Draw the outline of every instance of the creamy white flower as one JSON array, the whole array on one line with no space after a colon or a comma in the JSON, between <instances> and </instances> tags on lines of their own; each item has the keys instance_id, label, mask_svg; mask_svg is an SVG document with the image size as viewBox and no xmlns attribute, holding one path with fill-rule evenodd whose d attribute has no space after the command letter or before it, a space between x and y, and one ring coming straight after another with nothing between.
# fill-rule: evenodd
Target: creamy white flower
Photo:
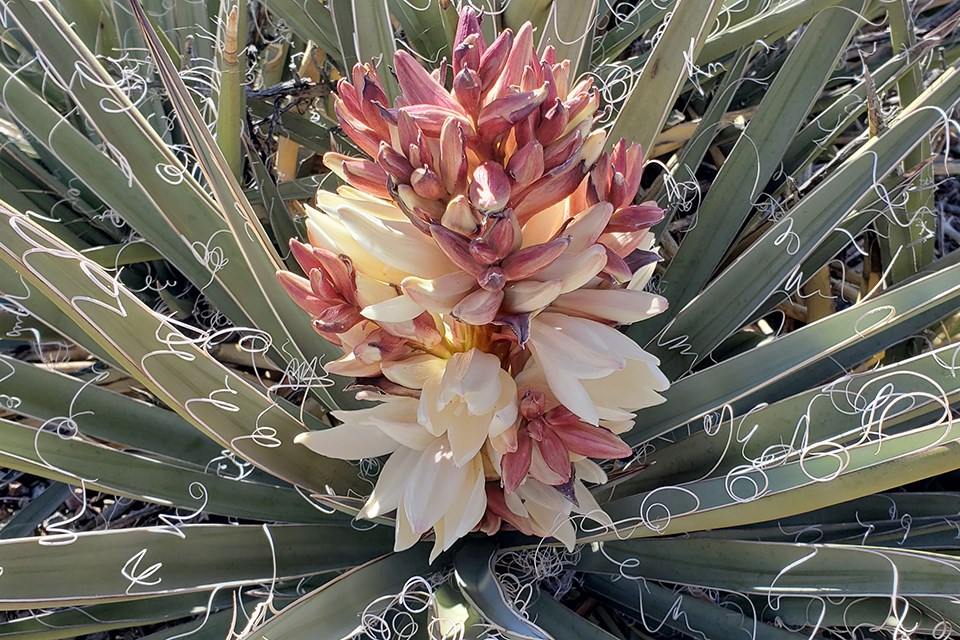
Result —
<instances>
[{"instance_id":1,"label":"creamy white flower","mask_svg":"<svg viewBox=\"0 0 960 640\"><path fill-rule=\"evenodd\" d=\"M472 349L466 352L454 354L447 362L442 375L433 375L423 383L418 415L419 421L434 435L448 435L456 464L464 464L477 454L488 437L495 437L514 424L518 415L516 384L510 375L500 367L500 360L494 355Z\"/></svg>"},{"instance_id":2,"label":"creamy white flower","mask_svg":"<svg viewBox=\"0 0 960 640\"><path fill-rule=\"evenodd\" d=\"M662 402L664 398L655 392L667 389L668 381L657 368L658 360L625 335L613 328L595 321L552 312L543 312L532 321L529 345L552 393L560 402L588 424L599 425L599 419L622 420L627 405L633 410Z\"/></svg>"}]
</instances>

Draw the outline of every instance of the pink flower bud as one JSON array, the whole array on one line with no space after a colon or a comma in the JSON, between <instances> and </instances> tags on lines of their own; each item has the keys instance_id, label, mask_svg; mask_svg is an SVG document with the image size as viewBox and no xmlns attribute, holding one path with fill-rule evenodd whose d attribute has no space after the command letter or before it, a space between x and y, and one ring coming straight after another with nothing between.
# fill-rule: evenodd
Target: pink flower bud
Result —
<instances>
[{"instance_id":1,"label":"pink flower bud","mask_svg":"<svg viewBox=\"0 0 960 640\"><path fill-rule=\"evenodd\" d=\"M530 468L532 447L533 443L531 438L527 433L523 432L518 435L516 452L504 454L501 461L502 477L505 491L513 494L526 478Z\"/></svg>"},{"instance_id":2,"label":"pink flower bud","mask_svg":"<svg viewBox=\"0 0 960 640\"><path fill-rule=\"evenodd\" d=\"M605 246L607 258L606 264L603 269L603 273L607 274L615 284L621 284L629 282L633 274L633 271L624 259L611 249Z\"/></svg>"},{"instance_id":3,"label":"pink flower bud","mask_svg":"<svg viewBox=\"0 0 960 640\"><path fill-rule=\"evenodd\" d=\"M531 246L513 253L503 260L502 267L507 279L512 281L525 279L534 275L554 262L566 249L570 243L570 238L562 237L547 242Z\"/></svg>"},{"instance_id":4,"label":"pink flower bud","mask_svg":"<svg viewBox=\"0 0 960 640\"><path fill-rule=\"evenodd\" d=\"M441 224L445 227L465 236L471 236L475 234L479 227L479 220L465 196L459 195L450 200L441 219Z\"/></svg>"},{"instance_id":5,"label":"pink flower bud","mask_svg":"<svg viewBox=\"0 0 960 640\"><path fill-rule=\"evenodd\" d=\"M511 190L509 180L501 165L495 162L488 161L479 165L473 172L472 181L469 187L469 197L472 204L482 213L497 212L503 210L509 201Z\"/></svg>"},{"instance_id":6,"label":"pink flower bud","mask_svg":"<svg viewBox=\"0 0 960 640\"><path fill-rule=\"evenodd\" d=\"M544 171L549 172L573 158L583 143L583 139L582 134L578 131L573 131L544 148Z\"/></svg>"},{"instance_id":7,"label":"pink flower bud","mask_svg":"<svg viewBox=\"0 0 960 640\"><path fill-rule=\"evenodd\" d=\"M461 11L453 43L455 49L465 42L472 41L479 50L479 54L482 54L485 48L485 44L480 27L480 19L478 13L471 7L467 6Z\"/></svg>"},{"instance_id":8,"label":"pink flower bud","mask_svg":"<svg viewBox=\"0 0 960 640\"><path fill-rule=\"evenodd\" d=\"M520 84L524 69L533 62L535 52L533 41L533 29L530 23L526 22L521 27L513 40L512 46L502 69L499 73L495 83L490 90L490 94L494 99L506 93L509 87ZM481 61L481 77L483 77Z\"/></svg>"},{"instance_id":9,"label":"pink flower bud","mask_svg":"<svg viewBox=\"0 0 960 640\"><path fill-rule=\"evenodd\" d=\"M483 289L478 289L464 298L450 311L453 317L467 324L478 326L488 324L495 318L503 298L503 291L490 291Z\"/></svg>"},{"instance_id":10,"label":"pink flower bud","mask_svg":"<svg viewBox=\"0 0 960 640\"><path fill-rule=\"evenodd\" d=\"M377 161L386 172L399 182L409 182L413 170L412 166L405 156L399 153L395 150L386 142L382 142L377 156Z\"/></svg>"},{"instance_id":11,"label":"pink flower bud","mask_svg":"<svg viewBox=\"0 0 960 640\"><path fill-rule=\"evenodd\" d=\"M569 453L565 444L554 430L549 428L543 430L543 435L537 446L547 466L565 482L570 479L572 467L569 457Z\"/></svg>"},{"instance_id":12,"label":"pink flower bud","mask_svg":"<svg viewBox=\"0 0 960 640\"><path fill-rule=\"evenodd\" d=\"M425 167L415 168L411 175L411 185L416 193L421 197L427 200L438 200L446 196L446 192L443 183L438 175L430 169Z\"/></svg>"},{"instance_id":13,"label":"pink flower bud","mask_svg":"<svg viewBox=\"0 0 960 640\"><path fill-rule=\"evenodd\" d=\"M528 420L532 420L538 418L544 413L545 407L545 397L542 391L528 390L521 395L519 404L521 415Z\"/></svg>"},{"instance_id":14,"label":"pink flower bud","mask_svg":"<svg viewBox=\"0 0 960 640\"><path fill-rule=\"evenodd\" d=\"M277 271L277 279L294 302L314 318L319 315L329 306L329 302L318 297L314 293L308 280L302 277L286 271Z\"/></svg>"},{"instance_id":15,"label":"pink flower bud","mask_svg":"<svg viewBox=\"0 0 960 640\"><path fill-rule=\"evenodd\" d=\"M541 87L535 90L516 93L508 93L494 100L480 110L478 121L478 130L482 139L490 140L507 131L515 124L526 118L538 108L545 98L547 93L545 88Z\"/></svg>"},{"instance_id":16,"label":"pink flower bud","mask_svg":"<svg viewBox=\"0 0 960 640\"><path fill-rule=\"evenodd\" d=\"M439 169L444 187L447 193L453 194L461 192L466 185L467 169L466 144L462 128L455 118L448 118L444 123L440 137Z\"/></svg>"},{"instance_id":17,"label":"pink flower bud","mask_svg":"<svg viewBox=\"0 0 960 640\"><path fill-rule=\"evenodd\" d=\"M483 239L495 252L498 260L502 259L510 253L519 249L522 241L521 229L518 220L512 211L508 209L501 214L488 218L487 225L483 233Z\"/></svg>"},{"instance_id":18,"label":"pink flower bud","mask_svg":"<svg viewBox=\"0 0 960 640\"><path fill-rule=\"evenodd\" d=\"M463 68L454 78L453 85L454 93L458 101L466 112L473 117L477 116L480 108L481 90L481 85L480 76L474 71L468 68Z\"/></svg>"},{"instance_id":19,"label":"pink flower bud","mask_svg":"<svg viewBox=\"0 0 960 640\"><path fill-rule=\"evenodd\" d=\"M585 174L585 164L581 162L570 166L563 171L546 175L527 187L521 195L516 196L511 202L519 219L524 222L532 215L541 211L571 195L581 183Z\"/></svg>"},{"instance_id":20,"label":"pink flower bud","mask_svg":"<svg viewBox=\"0 0 960 640\"><path fill-rule=\"evenodd\" d=\"M430 228L430 232L440 248L455 265L464 271L478 277L484 268L475 261L469 250L470 241L464 236L441 225L434 224Z\"/></svg>"},{"instance_id":21,"label":"pink flower bud","mask_svg":"<svg viewBox=\"0 0 960 640\"><path fill-rule=\"evenodd\" d=\"M478 71L481 82L482 92L490 89L499 77L506 63L513 45L514 35L512 29L505 29L481 55Z\"/></svg>"},{"instance_id":22,"label":"pink flower bud","mask_svg":"<svg viewBox=\"0 0 960 640\"><path fill-rule=\"evenodd\" d=\"M453 50L453 69L455 75L459 73L465 68L475 71L479 68L480 52L478 45L480 38L479 34L471 34L460 43L456 45Z\"/></svg>"},{"instance_id":23,"label":"pink flower bud","mask_svg":"<svg viewBox=\"0 0 960 640\"><path fill-rule=\"evenodd\" d=\"M545 420L552 426L551 431L556 434L567 450L576 454L592 458L611 459L618 459L632 456L632 449L618 437L604 428L590 425L579 420L566 419L554 421L549 411Z\"/></svg>"},{"instance_id":24,"label":"pink flower bud","mask_svg":"<svg viewBox=\"0 0 960 640\"><path fill-rule=\"evenodd\" d=\"M472 240L470 244L469 250L479 264L489 265L498 262L501 258L497 253L496 249L490 244L486 238L480 237Z\"/></svg>"},{"instance_id":25,"label":"pink flower bud","mask_svg":"<svg viewBox=\"0 0 960 640\"><path fill-rule=\"evenodd\" d=\"M478 284L484 289L488 291L498 291L502 290L506 282L502 269L496 266L489 266L477 278Z\"/></svg>"},{"instance_id":26,"label":"pink flower bud","mask_svg":"<svg viewBox=\"0 0 960 640\"><path fill-rule=\"evenodd\" d=\"M631 232L649 228L663 220L664 212L654 201L648 201L637 205L627 206L615 212L605 230L607 232Z\"/></svg>"},{"instance_id":27,"label":"pink flower bud","mask_svg":"<svg viewBox=\"0 0 960 640\"><path fill-rule=\"evenodd\" d=\"M565 129L568 121L568 111L562 104L558 98L544 115L537 131L537 137L542 145L548 145L557 140Z\"/></svg>"},{"instance_id":28,"label":"pink flower bud","mask_svg":"<svg viewBox=\"0 0 960 640\"><path fill-rule=\"evenodd\" d=\"M538 141L532 140L514 153L507 164L507 174L520 186L524 186L541 177L544 169L543 148Z\"/></svg>"},{"instance_id":29,"label":"pink flower bud","mask_svg":"<svg viewBox=\"0 0 960 640\"><path fill-rule=\"evenodd\" d=\"M464 113L457 102L453 100L443 86L424 69L409 53L401 49L396 52L394 60L397 79L404 97L410 104L430 105L440 107L456 113Z\"/></svg>"}]
</instances>

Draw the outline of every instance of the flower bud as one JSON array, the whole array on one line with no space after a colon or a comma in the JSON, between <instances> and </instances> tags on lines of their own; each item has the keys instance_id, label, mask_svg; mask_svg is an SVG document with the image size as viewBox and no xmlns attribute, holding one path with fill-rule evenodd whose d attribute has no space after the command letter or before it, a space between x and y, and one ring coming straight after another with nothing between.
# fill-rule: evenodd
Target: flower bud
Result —
<instances>
[{"instance_id":1,"label":"flower bud","mask_svg":"<svg viewBox=\"0 0 960 640\"><path fill-rule=\"evenodd\" d=\"M474 170L469 190L469 198L472 204L480 211L484 213L497 212L505 208L510 198L511 191L509 179L500 164L492 161L488 161L481 164Z\"/></svg>"},{"instance_id":2,"label":"flower bud","mask_svg":"<svg viewBox=\"0 0 960 640\"><path fill-rule=\"evenodd\" d=\"M444 197L446 194L443 183L438 175L430 169L425 167L421 167L414 170L411 175L411 185L416 193L421 197L427 200L438 200Z\"/></svg>"},{"instance_id":3,"label":"flower bud","mask_svg":"<svg viewBox=\"0 0 960 640\"><path fill-rule=\"evenodd\" d=\"M538 141L532 140L514 153L507 164L507 174L520 186L524 186L541 177L544 169L543 148Z\"/></svg>"},{"instance_id":4,"label":"flower bud","mask_svg":"<svg viewBox=\"0 0 960 640\"><path fill-rule=\"evenodd\" d=\"M481 89L485 92L491 88L500 75L507 61L514 42L514 35L512 29L505 29L481 55L478 72L481 83Z\"/></svg>"},{"instance_id":5,"label":"flower bud","mask_svg":"<svg viewBox=\"0 0 960 640\"><path fill-rule=\"evenodd\" d=\"M562 237L547 242L531 246L513 253L503 260L502 264L503 272L510 281L525 279L534 275L554 262L566 249L570 243L570 238Z\"/></svg>"},{"instance_id":6,"label":"flower bud","mask_svg":"<svg viewBox=\"0 0 960 640\"><path fill-rule=\"evenodd\" d=\"M466 236L473 236L479 227L479 221L468 201L465 196L460 195L455 197L450 200L441 219L441 224L445 227Z\"/></svg>"}]
</instances>

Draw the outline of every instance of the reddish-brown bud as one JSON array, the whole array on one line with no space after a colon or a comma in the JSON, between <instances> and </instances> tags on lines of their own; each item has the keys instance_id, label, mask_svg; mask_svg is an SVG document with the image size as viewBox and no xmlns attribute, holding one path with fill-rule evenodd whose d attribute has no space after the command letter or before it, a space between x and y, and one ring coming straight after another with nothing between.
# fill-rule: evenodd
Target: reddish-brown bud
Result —
<instances>
[{"instance_id":1,"label":"reddish-brown bud","mask_svg":"<svg viewBox=\"0 0 960 640\"><path fill-rule=\"evenodd\" d=\"M512 29L505 29L481 55L478 72L481 83L481 87L484 92L490 89L499 77L506 63L513 45L514 35Z\"/></svg>"},{"instance_id":2,"label":"reddish-brown bud","mask_svg":"<svg viewBox=\"0 0 960 640\"><path fill-rule=\"evenodd\" d=\"M394 60L397 79L404 97L409 104L430 105L447 109L453 112L462 113L462 110L457 102L453 100L441 84L429 73L408 53L402 49L397 51Z\"/></svg>"},{"instance_id":3,"label":"reddish-brown bud","mask_svg":"<svg viewBox=\"0 0 960 640\"><path fill-rule=\"evenodd\" d=\"M507 164L507 174L520 186L524 186L541 177L544 170L543 148L538 141L532 140L514 153Z\"/></svg>"},{"instance_id":4,"label":"reddish-brown bud","mask_svg":"<svg viewBox=\"0 0 960 640\"><path fill-rule=\"evenodd\" d=\"M512 281L524 279L534 275L554 262L566 249L570 243L570 239L566 237L561 237L517 251L504 259L501 266L507 279Z\"/></svg>"},{"instance_id":5,"label":"reddish-brown bud","mask_svg":"<svg viewBox=\"0 0 960 640\"><path fill-rule=\"evenodd\" d=\"M664 212L654 201L648 201L637 205L627 206L615 212L611 218L605 230L609 232L631 232L649 228L663 220Z\"/></svg>"},{"instance_id":6,"label":"reddish-brown bud","mask_svg":"<svg viewBox=\"0 0 960 640\"><path fill-rule=\"evenodd\" d=\"M478 277L477 280L481 288L490 291L501 291L506 283L506 279L501 268L496 266L487 267Z\"/></svg>"},{"instance_id":7,"label":"reddish-brown bud","mask_svg":"<svg viewBox=\"0 0 960 640\"><path fill-rule=\"evenodd\" d=\"M568 111L559 100L555 100L553 106L548 109L541 120L540 125L537 131L537 137L541 144L548 145L555 141L559 138L566 127L568 120Z\"/></svg>"},{"instance_id":8,"label":"reddish-brown bud","mask_svg":"<svg viewBox=\"0 0 960 640\"><path fill-rule=\"evenodd\" d=\"M466 185L467 171L468 167L466 153L466 144L461 125L453 118L448 118L445 122L441 131L440 140L439 167L441 178L447 193L453 194L460 193Z\"/></svg>"},{"instance_id":9,"label":"reddish-brown bud","mask_svg":"<svg viewBox=\"0 0 960 640\"><path fill-rule=\"evenodd\" d=\"M481 109L478 118L478 128L481 138L490 140L505 132L515 124L526 118L537 109L546 97L546 89L541 87L535 90L516 93L507 93L496 99Z\"/></svg>"},{"instance_id":10,"label":"reddish-brown bud","mask_svg":"<svg viewBox=\"0 0 960 640\"><path fill-rule=\"evenodd\" d=\"M464 68L454 77L453 86L455 96L466 112L474 118L478 115L480 108L481 90L480 77L476 72L468 68Z\"/></svg>"},{"instance_id":11,"label":"reddish-brown bud","mask_svg":"<svg viewBox=\"0 0 960 640\"><path fill-rule=\"evenodd\" d=\"M421 197L427 200L438 200L446 196L446 192L443 183L438 175L430 169L425 167L420 167L413 170L411 177L411 185L416 193Z\"/></svg>"},{"instance_id":12,"label":"reddish-brown bud","mask_svg":"<svg viewBox=\"0 0 960 640\"><path fill-rule=\"evenodd\" d=\"M503 297L503 291L491 291L484 289L478 289L461 300L451 312L452 316L465 323L478 326L488 324L494 320L500 307Z\"/></svg>"},{"instance_id":13,"label":"reddish-brown bud","mask_svg":"<svg viewBox=\"0 0 960 640\"><path fill-rule=\"evenodd\" d=\"M469 250L470 242L466 237L441 225L435 224L430 227L431 234L441 249L455 265L464 271L478 277L483 269L482 265L478 264Z\"/></svg>"},{"instance_id":14,"label":"reddish-brown bud","mask_svg":"<svg viewBox=\"0 0 960 640\"><path fill-rule=\"evenodd\" d=\"M509 179L500 164L492 161L488 161L481 164L474 170L468 194L471 202L478 210L484 213L498 212L504 209L510 199L511 189Z\"/></svg>"},{"instance_id":15,"label":"reddish-brown bud","mask_svg":"<svg viewBox=\"0 0 960 640\"><path fill-rule=\"evenodd\" d=\"M454 74L458 74L464 68L470 69L475 71L479 68L480 54L478 43L480 39L479 34L471 34L453 49L453 68Z\"/></svg>"},{"instance_id":16,"label":"reddish-brown bud","mask_svg":"<svg viewBox=\"0 0 960 640\"><path fill-rule=\"evenodd\" d=\"M385 171L397 181L406 183L410 181L413 170L412 166L405 156L398 152L386 142L382 142L377 157L377 161Z\"/></svg>"}]
</instances>

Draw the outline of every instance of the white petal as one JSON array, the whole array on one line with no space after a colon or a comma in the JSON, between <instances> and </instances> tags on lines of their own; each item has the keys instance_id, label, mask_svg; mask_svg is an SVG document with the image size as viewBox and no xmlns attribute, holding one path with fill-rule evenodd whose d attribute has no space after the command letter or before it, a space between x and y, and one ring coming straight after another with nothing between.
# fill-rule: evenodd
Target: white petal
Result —
<instances>
[{"instance_id":1,"label":"white petal","mask_svg":"<svg viewBox=\"0 0 960 640\"><path fill-rule=\"evenodd\" d=\"M337 209L342 224L356 242L369 253L378 257L386 264L409 275L433 278L452 272L457 269L438 246L408 222L393 221L380 219L353 208L342 206Z\"/></svg>"},{"instance_id":2,"label":"white petal","mask_svg":"<svg viewBox=\"0 0 960 640\"><path fill-rule=\"evenodd\" d=\"M449 439L455 465L462 466L475 457L486 441L490 430L491 418L490 414L472 415L464 411L458 414L455 410L463 406L449 405L434 419L443 420L449 425L446 432Z\"/></svg>"},{"instance_id":3,"label":"white petal","mask_svg":"<svg viewBox=\"0 0 960 640\"><path fill-rule=\"evenodd\" d=\"M299 444L303 444L312 450L325 456L339 459L352 460L378 456L393 452L399 447L398 443L375 426L366 424L344 424L333 428L302 433L296 436L294 441Z\"/></svg>"},{"instance_id":4,"label":"white petal","mask_svg":"<svg viewBox=\"0 0 960 640\"><path fill-rule=\"evenodd\" d=\"M579 315L587 315L613 321L620 324L630 324L659 314L667 308L666 298L648 292L623 289L579 289L560 296L552 303L552 308L572 311Z\"/></svg>"},{"instance_id":5,"label":"white petal","mask_svg":"<svg viewBox=\"0 0 960 640\"><path fill-rule=\"evenodd\" d=\"M384 362L381 366L384 376L391 381L412 389L422 389L427 380L433 377L440 377L444 370L446 362L444 359L425 353L406 358L402 360Z\"/></svg>"},{"instance_id":6,"label":"white petal","mask_svg":"<svg viewBox=\"0 0 960 640\"><path fill-rule=\"evenodd\" d=\"M317 192L316 201L318 206L332 210L344 204L363 209L367 213L386 220L407 221L406 215L401 211L397 205L366 193L349 185L342 185L337 188L337 194L322 190Z\"/></svg>"},{"instance_id":7,"label":"white petal","mask_svg":"<svg viewBox=\"0 0 960 640\"><path fill-rule=\"evenodd\" d=\"M391 438L403 446L414 450L421 451L425 449L432 443L436 436L432 434L424 427L417 422L410 422L377 418L372 418L371 423L380 429Z\"/></svg>"},{"instance_id":8,"label":"white petal","mask_svg":"<svg viewBox=\"0 0 960 640\"><path fill-rule=\"evenodd\" d=\"M424 383L422 388L417 410L418 422L434 435L439 436L443 434L447 431L447 425L445 421L434 418L437 411L436 407L440 404L438 400L441 388L441 376L435 376L427 379Z\"/></svg>"},{"instance_id":9,"label":"white petal","mask_svg":"<svg viewBox=\"0 0 960 640\"><path fill-rule=\"evenodd\" d=\"M442 529L437 529L437 538L439 542L442 538L442 550L449 549L457 540L473 530L483 517L486 509L486 501L485 482L480 462L478 458L472 466L471 472L474 477L472 483L468 482L464 484L454 504L441 521Z\"/></svg>"},{"instance_id":10,"label":"white petal","mask_svg":"<svg viewBox=\"0 0 960 640\"><path fill-rule=\"evenodd\" d=\"M517 386L510 374L501 369L499 373L501 382L501 394L497 404L497 408L491 420L489 431L489 438L496 438L516 423L519 412L517 397Z\"/></svg>"},{"instance_id":11,"label":"white petal","mask_svg":"<svg viewBox=\"0 0 960 640\"><path fill-rule=\"evenodd\" d=\"M356 274L357 296L361 306L368 306L376 304L392 298L397 295L396 288L389 284L375 280L363 273L357 272Z\"/></svg>"},{"instance_id":12,"label":"white petal","mask_svg":"<svg viewBox=\"0 0 960 640\"><path fill-rule=\"evenodd\" d=\"M584 251L590 246L596 243L610 219L613 212L613 206L609 202L601 201L576 215L573 222L565 229L564 234L571 237L571 243L569 249L576 252Z\"/></svg>"},{"instance_id":13,"label":"white petal","mask_svg":"<svg viewBox=\"0 0 960 640\"><path fill-rule=\"evenodd\" d=\"M422 534L428 531L450 508L467 478L467 469L454 465L452 452L445 438L439 438L424 451L405 485L402 500L405 511L414 532Z\"/></svg>"},{"instance_id":14,"label":"white petal","mask_svg":"<svg viewBox=\"0 0 960 640\"><path fill-rule=\"evenodd\" d=\"M520 517L529 517L529 513L524 505L520 496L516 493L508 493L504 493L505 502L509 510Z\"/></svg>"},{"instance_id":15,"label":"white petal","mask_svg":"<svg viewBox=\"0 0 960 640\"><path fill-rule=\"evenodd\" d=\"M428 310L434 313L448 313L469 293L477 287L476 277L461 271L457 271L431 280L417 277L410 277L403 280L401 286L404 292Z\"/></svg>"},{"instance_id":16,"label":"white petal","mask_svg":"<svg viewBox=\"0 0 960 640\"><path fill-rule=\"evenodd\" d=\"M583 481L598 484L603 484L607 482L607 475L597 463L587 458L584 458L574 463L578 478Z\"/></svg>"},{"instance_id":17,"label":"white petal","mask_svg":"<svg viewBox=\"0 0 960 640\"><path fill-rule=\"evenodd\" d=\"M608 350L595 336L578 334L561 325L555 313L543 313L536 317L531 324L529 344L542 366L549 382L551 369L558 369L581 378L601 378L626 366L626 361L619 353Z\"/></svg>"},{"instance_id":18,"label":"white petal","mask_svg":"<svg viewBox=\"0 0 960 640\"><path fill-rule=\"evenodd\" d=\"M336 253L349 255L354 267L357 272L365 274L374 279L386 282L397 283L410 274L393 268L376 258L359 244L351 236L339 221L322 212L308 210L307 225L310 244L325 248Z\"/></svg>"},{"instance_id":19,"label":"white petal","mask_svg":"<svg viewBox=\"0 0 960 640\"><path fill-rule=\"evenodd\" d=\"M373 519L397 509L401 497L404 484L418 461L420 456L419 452L404 448L400 448L388 458L381 471L374 489L364 506L358 514L358 518Z\"/></svg>"},{"instance_id":20,"label":"white petal","mask_svg":"<svg viewBox=\"0 0 960 640\"><path fill-rule=\"evenodd\" d=\"M596 244L581 252L566 251L556 260L547 267L536 274L535 278L542 281L553 280L561 280L562 284L561 293L566 293L583 287L603 269L607 262L606 252L603 246Z\"/></svg>"},{"instance_id":21,"label":"white petal","mask_svg":"<svg viewBox=\"0 0 960 640\"><path fill-rule=\"evenodd\" d=\"M562 290L563 281L557 280L540 281L534 280L525 280L508 284L504 289L504 295L503 308L510 313L518 314L529 313L542 309L554 302Z\"/></svg>"},{"instance_id":22,"label":"white petal","mask_svg":"<svg viewBox=\"0 0 960 640\"><path fill-rule=\"evenodd\" d=\"M397 510L397 514L394 551L398 552L410 548L420 540L422 534L418 533L414 530L408 517L403 502L402 498Z\"/></svg>"},{"instance_id":23,"label":"white petal","mask_svg":"<svg viewBox=\"0 0 960 640\"><path fill-rule=\"evenodd\" d=\"M500 360L494 355L482 352L478 349L472 349L466 352L454 354L448 361L443 376L439 402L445 405L458 398L466 403L471 414L478 415L486 414L493 410L501 392L500 376L496 373L500 370Z\"/></svg>"},{"instance_id":24,"label":"white petal","mask_svg":"<svg viewBox=\"0 0 960 640\"><path fill-rule=\"evenodd\" d=\"M574 483L574 493L580 506L574 506L574 511L587 517L602 525L613 527L613 523L610 517L600 506L589 490L579 480Z\"/></svg>"},{"instance_id":25,"label":"white petal","mask_svg":"<svg viewBox=\"0 0 960 640\"><path fill-rule=\"evenodd\" d=\"M366 307L361 310L361 315L371 320L378 322L398 323L412 320L424 312L424 308L406 295L400 295Z\"/></svg>"}]
</instances>

